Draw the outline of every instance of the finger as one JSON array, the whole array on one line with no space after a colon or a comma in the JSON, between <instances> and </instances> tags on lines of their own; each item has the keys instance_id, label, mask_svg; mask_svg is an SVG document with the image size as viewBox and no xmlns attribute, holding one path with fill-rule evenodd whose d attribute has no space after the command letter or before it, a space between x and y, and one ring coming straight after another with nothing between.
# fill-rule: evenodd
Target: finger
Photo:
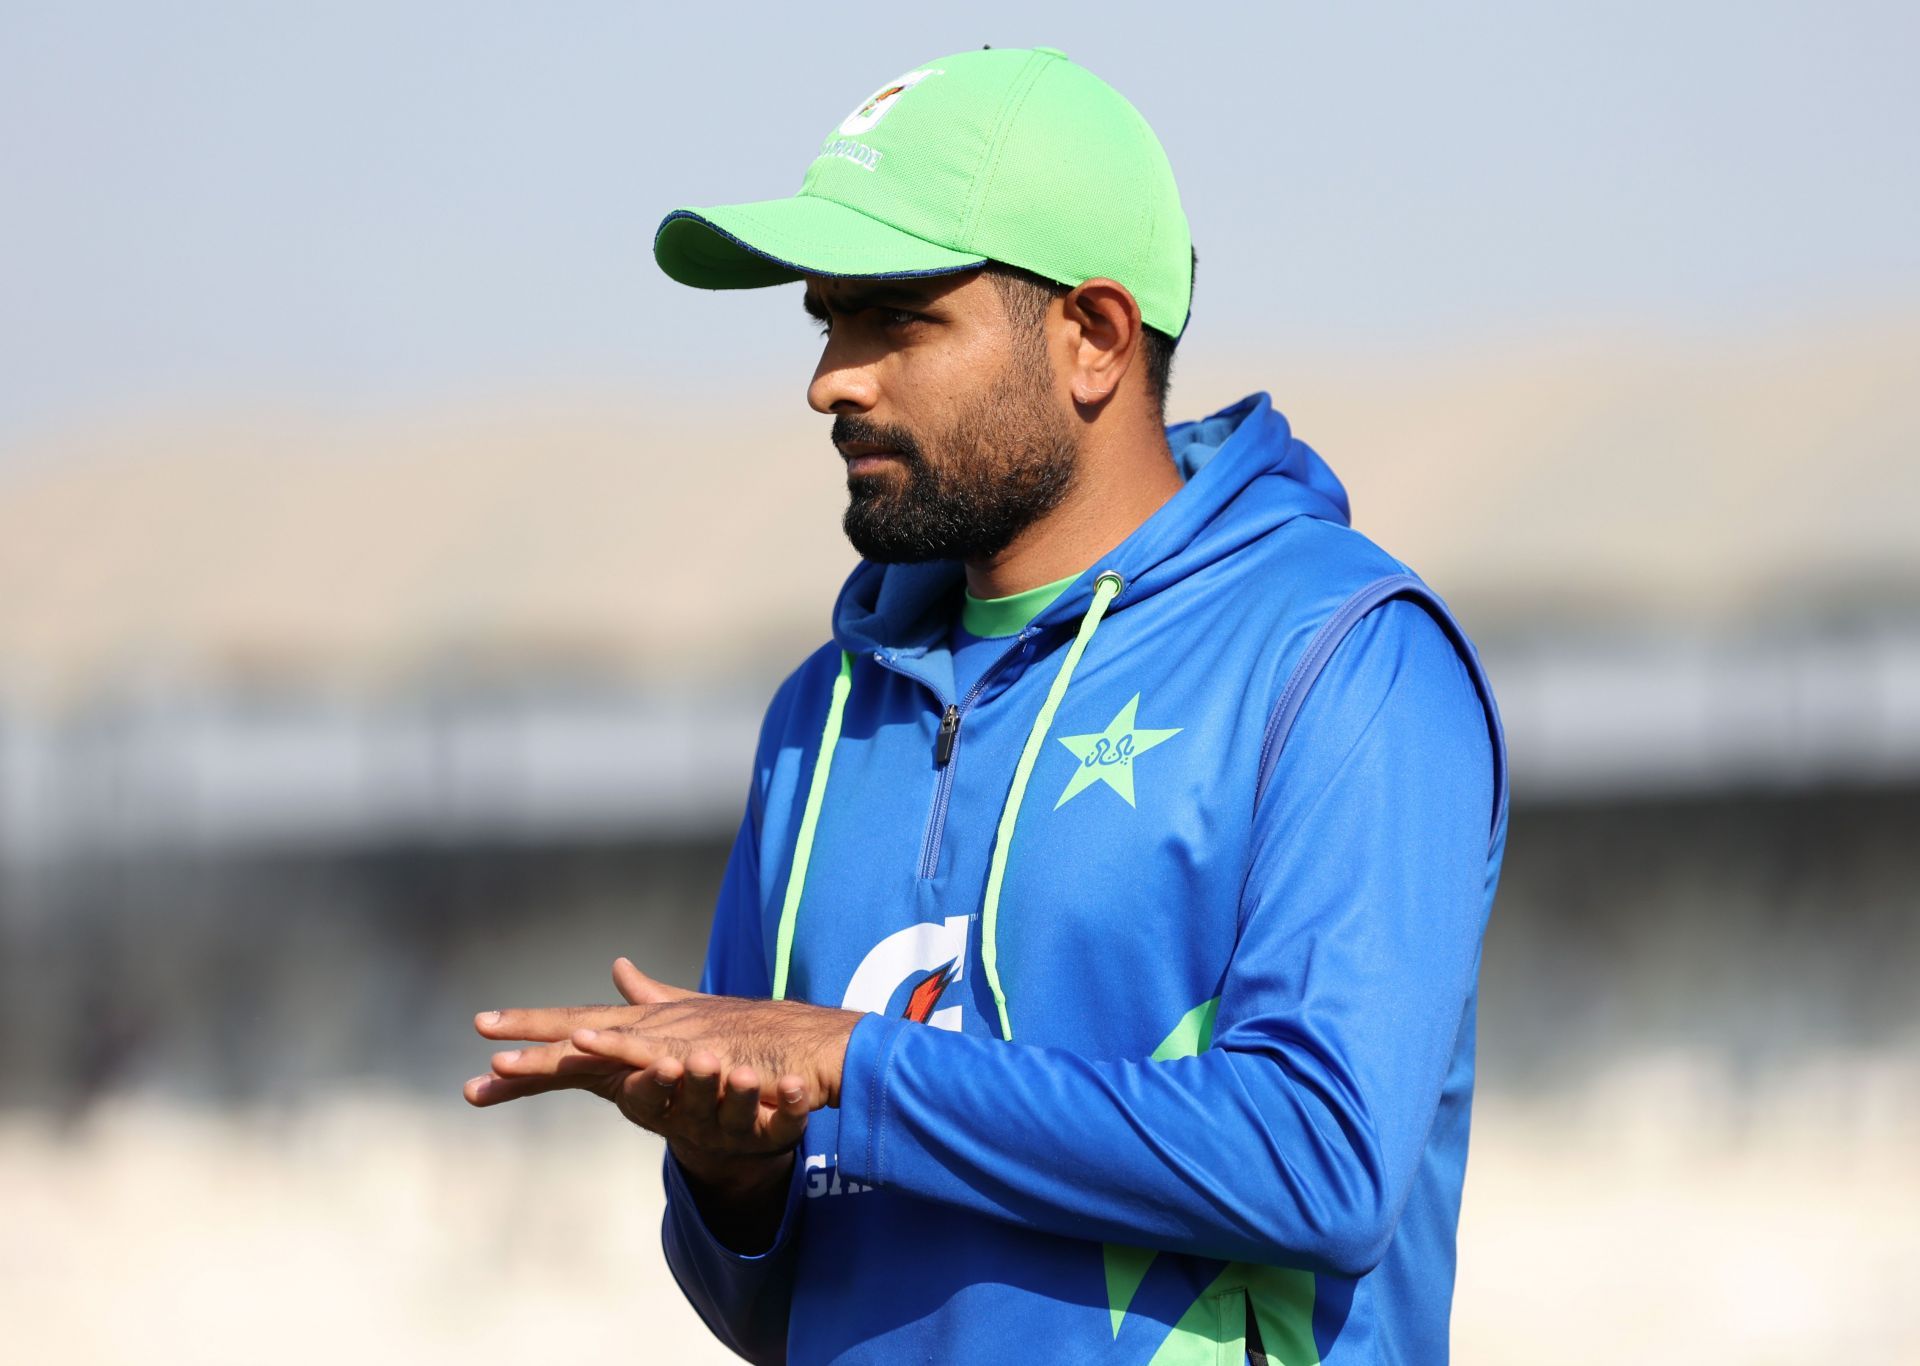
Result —
<instances>
[{"instance_id":1,"label":"finger","mask_svg":"<svg viewBox=\"0 0 1920 1366\"><path fill-rule=\"evenodd\" d=\"M647 1069L629 1071L621 1085L619 1100L620 1106L630 1119L648 1128L655 1128L666 1121L670 1109L675 1106L683 1070L677 1059L668 1058Z\"/></svg>"},{"instance_id":2,"label":"finger","mask_svg":"<svg viewBox=\"0 0 1920 1366\"><path fill-rule=\"evenodd\" d=\"M581 1052L617 1061L631 1067L643 1068L651 1066L658 1059L668 1055L668 1049L661 1046L671 1041L642 1037L626 1029L583 1029L572 1034L571 1043Z\"/></svg>"},{"instance_id":3,"label":"finger","mask_svg":"<svg viewBox=\"0 0 1920 1366\"><path fill-rule=\"evenodd\" d=\"M554 1077L504 1078L490 1074L471 1078L463 1087L463 1095L470 1105L482 1108L504 1102L560 1090L575 1089L591 1090L605 1085L604 1075L591 1081L583 1076Z\"/></svg>"},{"instance_id":4,"label":"finger","mask_svg":"<svg viewBox=\"0 0 1920 1366\"><path fill-rule=\"evenodd\" d=\"M719 1099L721 1060L709 1050L698 1050L685 1059L685 1075L681 1087L681 1106L683 1116L691 1121L707 1121L712 1119Z\"/></svg>"},{"instance_id":5,"label":"finger","mask_svg":"<svg viewBox=\"0 0 1920 1366\"><path fill-rule=\"evenodd\" d=\"M589 1005L562 1007L507 1009L482 1012L474 1017L475 1028L482 1036L495 1039L549 1041L565 1040L574 1030L582 1028L610 1028L634 1022L636 1017L632 1006Z\"/></svg>"},{"instance_id":6,"label":"finger","mask_svg":"<svg viewBox=\"0 0 1920 1366\"><path fill-rule=\"evenodd\" d=\"M613 982L625 1000L634 1005L659 1004L700 994L663 983L649 977L627 958L623 955L615 960L613 967Z\"/></svg>"},{"instance_id":7,"label":"finger","mask_svg":"<svg viewBox=\"0 0 1920 1366\"><path fill-rule=\"evenodd\" d=\"M807 1124L811 1107L807 1086L799 1076L788 1075L780 1078L775 1087L775 1106L770 1110L762 1109L760 1118L763 1138L775 1148L788 1148L799 1143Z\"/></svg>"},{"instance_id":8,"label":"finger","mask_svg":"<svg viewBox=\"0 0 1920 1366\"><path fill-rule=\"evenodd\" d=\"M722 1132L737 1138L749 1138L754 1134L760 1111L759 1077L754 1068L743 1065L733 1069L726 1078L726 1092L716 1109L716 1121Z\"/></svg>"},{"instance_id":9,"label":"finger","mask_svg":"<svg viewBox=\"0 0 1920 1366\"><path fill-rule=\"evenodd\" d=\"M604 1076L610 1073L625 1070L626 1064L603 1057L583 1053L567 1042L501 1051L491 1056L490 1064L495 1074L504 1078L513 1078L549 1075L573 1076L578 1075Z\"/></svg>"}]
</instances>

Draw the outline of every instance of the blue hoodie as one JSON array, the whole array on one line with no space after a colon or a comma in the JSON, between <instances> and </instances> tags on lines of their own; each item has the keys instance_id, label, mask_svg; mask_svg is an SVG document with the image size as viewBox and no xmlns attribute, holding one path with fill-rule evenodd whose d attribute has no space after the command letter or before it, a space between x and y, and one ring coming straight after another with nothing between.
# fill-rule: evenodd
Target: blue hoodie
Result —
<instances>
[{"instance_id":1,"label":"blue hoodie","mask_svg":"<svg viewBox=\"0 0 1920 1366\"><path fill-rule=\"evenodd\" d=\"M713 1240L668 1158L667 1261L695 1309L722 1340L753 1361L1444 1363L1472 1084L1477 966L1507 834L1505 759L1497 708L1473 647L1435 593L1350 525L1345 489L1261 393L1167 435L1185 487L1018 633L976 686L956 698L948 633L962 593L960 565L859 565L836 602L833 640L784 682L766 713L746 812L720 892L702 988L742 996L783 996L869 1012L852 1031L839 1107L812 1115L774 1246L742 1257Z\"/></svg>"}]
</instances>

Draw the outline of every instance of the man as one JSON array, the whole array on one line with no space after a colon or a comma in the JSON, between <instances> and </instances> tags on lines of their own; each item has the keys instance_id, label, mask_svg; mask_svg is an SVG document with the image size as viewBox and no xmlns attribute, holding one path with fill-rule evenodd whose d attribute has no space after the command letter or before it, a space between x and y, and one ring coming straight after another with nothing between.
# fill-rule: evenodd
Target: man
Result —
<instances>
[{"instance_id":1,"label":"man","mask_svg":"<svg viewBox=\"0 0 1920 1366\"><path fill-rule=\"evenodd\" d=\"M1343 486L1260 394L1199 422L1162 425L1168 366L1189 312L1193 254L1169 166L1148 125L1116 92L1054 50L955 54L885 84L830 134L796 198L667 216L655 256L675 279L716 289L798 281L827 338L809 393L848 469L847 532L863 556L834 607L834 640L790 675L769 706L698 994L656 983L623 958L614 977L629 1006L487 1012L481 1033L541 1045L500 1053L466 1093L483 1106L569 1085L594 1089L668 1142L666 1256L685 1293L719 1338L753 1361L1444 1362L1470 1098L1478 951L1504 848L1507 810L1500 725L1474 650L1439 599L1406 567L1350 528Z\"/></svg>"}]
</instances>

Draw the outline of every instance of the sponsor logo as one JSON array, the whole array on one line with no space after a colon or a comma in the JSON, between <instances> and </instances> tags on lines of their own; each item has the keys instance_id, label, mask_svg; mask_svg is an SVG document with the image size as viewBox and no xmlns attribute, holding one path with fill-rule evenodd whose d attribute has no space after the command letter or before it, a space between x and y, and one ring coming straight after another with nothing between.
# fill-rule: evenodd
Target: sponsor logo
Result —
<instances>
[{"instance_id":1,"label":"sponsor logo","mask_svg":"<svg viewBox=\"0 0 1920 1366\"><path fill-rule=\"evenodd\" d=\"M883 156L881 152L865 144L844 137L827 140L819 156L823 158L830 157L848 160L870 171L875 170Z\"/></svg>"},{"instance_id":2,"label":"sponsor logo","mask_svg":"<svg viewBox=\"0 0 1920 1366\"><path fill-rule=\"evenodd\" d=\"M960 961L956 960L928 974L915 984L903 1012L904 1018L916 1022L926 1023L932 1014L935 1006L948 985L957 978L961 965Z\"/></svg>"},{"instance_id":3,"label":"sponsor logo","mask_svg":"<svg viewBox=\"0 0 1920 1366\"><path fill-rule=\"evenodd\" d=\"M837 1153L830 1156L821 1152L805 1157L806 1180L805 1195L809 1198L818 1198L823 1196L862 1193L876 1188L850 1179L843 1179L838 1171Z\"/></svg>"},{"instance_id":4,"label":"sponsor logo","mask_svg":"<svg viewBox=\"0 0 1920 1366\"><path fill-rule=\"evenodd\" d=\"M973 915L951 915L944 919L909 925L875 944L853 973L840 1009L885 1014L902 987L910 983L900 1017L959 1034L961 1006L941 1007L941 996L966 973L966 942ZM823 1195L855 1195L875 1188L840 1176L838 1154L815 1153L806 1159L806 1199L817 1199Z\"/></svg>"},{"instance_id":5,"label":"sponsor logo","mask_svg":"<svg viewBox=\"0 0 1920 1366\"><path fill-rule=\"evenodd\" d=\"M846 1009L886 1015L904 985L907 989L903 1004L894 1013L904 1018L954 1032L962 1030L962 1004L939 1006L948 989L964 977L971 915L960 915L913 925L885 937L868 952L854 972L841 1004ZM813 1154L805 1158L806 1179L805 1194L809 1198L861 1193L875 1188L840 1175L837 1154Z\"/></svg>"},{"instance_id":6,"label":"sponsor logo","mask_svg":"<svg viewBox=\"0 0 1920 1366\"><path fill-rule=\"evenodd\" d=\"M870 950L853 973L841 1005L846 1009L887 1015L902 984L913 982L899 1013L906 1018L956 1032L962 1030L962 1004L940 1007L938 1003L950 987L964 976L971 915L957 915L938 922L925 922L909 926L884 938Z\"/></svg>"}]
</instances>

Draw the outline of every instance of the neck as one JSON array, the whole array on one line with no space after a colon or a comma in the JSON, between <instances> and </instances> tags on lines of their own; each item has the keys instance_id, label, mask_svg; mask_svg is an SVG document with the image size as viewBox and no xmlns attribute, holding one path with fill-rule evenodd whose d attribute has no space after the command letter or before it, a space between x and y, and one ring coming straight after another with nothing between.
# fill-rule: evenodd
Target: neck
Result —
<instances>
[{"instance_id":1,"label":"neck","mask_svg":"<svg viewBox=\"0 0 1920 1366\"><path fill-rule=\"evenodd\" d=\"M967 592L980 599L999 598L1025 592L1086 570L1140 526L1181 489L1183 481L1173 463L1164 432L1156 420L1149 430L1136 430L1123 439L1097 443L1089 438L1081 453L1080 475L1061 505L1028 527L998 555L965 562Z\"/></svg>"}]
</instances>

